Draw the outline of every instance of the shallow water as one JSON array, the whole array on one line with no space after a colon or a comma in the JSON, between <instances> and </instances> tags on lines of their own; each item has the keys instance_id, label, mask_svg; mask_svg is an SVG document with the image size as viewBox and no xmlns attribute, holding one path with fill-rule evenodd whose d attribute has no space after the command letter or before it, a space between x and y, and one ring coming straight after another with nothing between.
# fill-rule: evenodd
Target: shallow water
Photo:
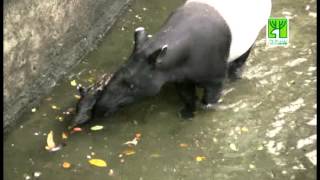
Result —
<instances>
[{"instance_id":1,"label":"shallow water","mask_svg":"<svg viewBox=\"0 0 320 180\"><path fill-rule=\"evenodd\" d=\"M227 83L219 107L214 111L198 110L195 118L190 122L183 121L176 116L181 104L172 86L165 86L159 95L122 110L107 120L100 118L83 127L84 131L71 134L65 141L67 146L56 152L45 151L47 133L52 129L56 142L62 142L61 135L71 117L62 113L75 105L77 91L69 82L73 80L84 85L89 85L104 73L111 73L126 60L132 48L133 32L136 27L144 26L151 35L159 28L170 12L184 2L180 0L168 0L158 1L136 0L130 9L116 24L97 49L90 54L61 81L57 84L52 93L41 102L34 112L26 113L22 118L24 122L5 137L4 148L4 180L34 179L33 172L41 172L39 179L54 180L58 179L83 180L93 179L150 180L186 180L200 179L235 180L302 179L307 180L316 179L316 166L315 162L316 142L316 74L316 2L308 0L296 0L274 1L272 16L277 17L289 16L290 20L290 46L271 48L265 46L265 32L261 33L251 54L243 79L233 83ZM141 133L141 139L137 145L130 149L136 154L120 157L118 155L129 148L122 143L133 139L136 133ZM103 168L95 167L87 163L90 157L105 160L109 165ZM90 132L90 127L97 124L105 126L103 130ZM63 162L71 162L71 169L65 169L61 167ZM115 173L110 176L110 168ZM53 104L58 109L53 109Z\"/></svg>"}]
</instances>

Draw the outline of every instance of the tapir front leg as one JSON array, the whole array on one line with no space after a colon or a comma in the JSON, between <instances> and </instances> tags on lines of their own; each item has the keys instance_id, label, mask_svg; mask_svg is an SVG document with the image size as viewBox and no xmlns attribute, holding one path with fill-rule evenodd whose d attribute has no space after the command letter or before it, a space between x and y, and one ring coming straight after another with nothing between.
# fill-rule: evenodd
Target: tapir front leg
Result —
<instances>
[{"instance_id":1,"label":"tapir front leg","mask_svg":"<svg viewBox=\"0 0 320 180\"><path fill-rule=\"evenodd\" d=\"M223 80L219 80L217 81L216 81L209 83L204 86L204 92L202 100L203 108L206 109L210 109L214 108L221 96L223 85Z\"/></svg>"},{"instance_id":2,"label":"tapir front leg","mask_svg":"<svg viewBox=\"0 0 320 180\"><path fill-rule=\"evenodd\" d=\"M185 82L183 83L176 83L176 86L178 93L184 104L184 106L180 111L180 116L185 119L189 119L193 117L194 116L194 112L196 109L196 103L197 99L196 92L196 85L190 82Z\"/></svg>"}]
</instances>

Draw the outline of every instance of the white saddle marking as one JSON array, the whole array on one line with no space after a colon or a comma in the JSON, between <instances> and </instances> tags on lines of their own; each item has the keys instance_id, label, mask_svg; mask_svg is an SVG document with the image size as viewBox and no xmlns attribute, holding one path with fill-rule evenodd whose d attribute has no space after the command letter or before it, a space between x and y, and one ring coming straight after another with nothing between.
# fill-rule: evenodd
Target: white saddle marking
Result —
<instances>
[{"instance_id":1,"label":"white saddle marking","mask_svg":"<svg viewBox=\"0 0 320 180\"><path fill-rule=\"evenodd\" d=\"M192 2L204 3L209 5L215 8L225 20L230 29L232 38L231 45L229 53L228 62L230 62L236 59L246 52L253 44L258 36L263 27L267 24L267 20L270 16L272 3L271 4L271 0L187 0L186 4Z\"/></svg>"}]
</instances>

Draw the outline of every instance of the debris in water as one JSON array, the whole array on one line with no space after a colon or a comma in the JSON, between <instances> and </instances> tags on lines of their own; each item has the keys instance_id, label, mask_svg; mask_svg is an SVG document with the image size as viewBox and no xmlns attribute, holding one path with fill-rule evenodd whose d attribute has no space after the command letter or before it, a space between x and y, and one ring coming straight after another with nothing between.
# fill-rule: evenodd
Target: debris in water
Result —
<instances>
[{"instance_id":1,"label":"debris in water","mask_svg":"<svg viewBox=\"0 0 320 180\"><path fill-rule=\"evenodd\" d=\"M179 146L183 148L189 147L188 146L188 144L184 143L180 143Z\"/></svg>"},{"instance_id":2,"label":"debris in water","mask_svg":"<svg viewBox=\"0 0 320 180\"><path fill-rule=\"evenodd\" d=\"M102 130L104 127L100 125L94 125L96 126L92 126L90 129L93 131L95 131Z\"/></svg>"},{"instance_id":3,"label":"debris in water","mask_svg":"<svg viewBox=\"0 0 320 180\"><path fill-rule=\"evenodd\" d=\"M53 139L53 131L50 131L47 137L47 146L45 148L48 150L56 147L55 143Z\"/></svg>"},{"instance_id":4,"label":"debris in water","mask_svg":"<svg viewBox=\"0 0 320 180\"><path fill-rule=\"evenodd\" d=\"M113 169L110 169L108 173L109 176L113 176L114 174L114 173Z\"/></svg>"},{"instance_id":5,"label":"debris in water","mask_svg":"<svg viewBox=\"0 0 320 180\"><path fill-rule=\"evenodd\" d=\"M232 142L229 146L231 150L235 151L239 151L238 150L235 144L233 143Z\"/></svg>"},{"instance_id":6,"label":"debris in water","mask_svg":"<svg viewBox=\"0 0 320 180\"><path fill-rule=\"evenodd\" d=\"M75 127L71 130L74 132L78 132L82 131L82 128L78 127Z\"/></svg>"},{"instance_id":7,"label":"debris in water","mask_svg":"<svg viewBox=\"0 0 320 180\"><path fill-rule=\"evenodd\" d=\"M251 164L249 164L249 168L251 169L255 169L255 165Z\"/></svg>"},{"instance_id":8,"label":"debris in water","mask_svg":"<svg viewBox=\"0 0 320 180\"><path fill-rule=\"evenodd\" d=\"M124 155L128 156L132 155L136 153L133 149L126 149L128 150L124 150L123 153Z\"/></svg>"},{"instance_id":9,"label":"debris in water","mask_svg":"<svg viewBox=\"0 0 320 180\"><path fill-rule=\"evenodd\" d=\"M98 167L107 167L107 164L104 160L100 159L90 159L89 162L90 164Z\"/></svg>"},{"instance_id":10,"label":"debris in water","mask_svg":"<svg viewBox=\"0 0 320 180\"><path fill-rule=\"evenodd\" d=\"M71 166L72 165L68 162L63 162L62 167L66 169L70 168Z\"/></svg>"},{"instance_id":11,"label":"debris in water","mask_svg":"<svg viewBox=\"0 0 320 180\"><path fill-rule=\"evenodd\" d=\"M125 142L124 145L135 145L135 147L138 143L137 139L135 137L133 140Z\"/></svg>"},{"instance_id":12,"label":"debris in water","mask_svg":"<svg viewBox=\"0 0 320 180\"><path fill-rule=\"evenodd\" d=\"M38 177L43 173L36 171L38 172L34 172L33 176L34 174L34 177L38 178L36 177Z\"/></svg>"},{"instance_id":13,"label":"debris in water","mask_svg":"<svg viewBox=\"0 0 320 180\"><path fill-rule=\"evenodd\" d=\"M76 80L73 80L70 82L71 86L77 86Z\"/></svg>"},{"instance_id":14,"label":"debris in water","mask_svg":"<svg viewBox=\"0 0 320 180\"><path fill-rule=\"evenodd\" d=\"M244 127L242 127L241 130L243 132L248 132L248 128Z\"/></svg>"},{"instance_id":15,"label":"debris in water","mask_svg":"<svg viewBox=\"0 0 320 180\"><path fill-rule=\"evenodd\" d=\"M196 159L197 162L200 162L206 159L206 157L204 156L197 156Z\"/></svg>"},{"instance_id":16,"label":"debris in water","mask_svg":"<svg viewBox=\"0 0 320 180\"><path fill-rule=\"evenodd\" d=\"M55 105L52 105L51 108L56 110L57 109L59 108Z\"/></svg>"},{"instance_id":17,"label":"debris in water","mask_svg":"<svg viewBox=\"0 0 320 180\"><path fill-rule=\"evenodd\" d=\"M62 134L62 139L67 139L68 137L66 133L64 131Z\"/></svg>"}]
</instances>

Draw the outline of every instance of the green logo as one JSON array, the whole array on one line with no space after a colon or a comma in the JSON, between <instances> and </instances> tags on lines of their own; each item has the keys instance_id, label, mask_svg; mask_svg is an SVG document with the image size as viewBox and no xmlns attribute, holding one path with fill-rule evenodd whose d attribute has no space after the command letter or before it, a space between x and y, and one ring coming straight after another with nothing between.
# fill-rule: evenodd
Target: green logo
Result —
<instances>
[{"instance_id":1,"label":"green logo","mask_svg":"<svg viewBox=\"0 0 320 180\"><path fill-rule=\"evenodd\" d=\"M288 45L289 41L289 20L286 18L269 18L267 28L267 44L271 46L284 46Z\"/></svg>"}]
</instances>

